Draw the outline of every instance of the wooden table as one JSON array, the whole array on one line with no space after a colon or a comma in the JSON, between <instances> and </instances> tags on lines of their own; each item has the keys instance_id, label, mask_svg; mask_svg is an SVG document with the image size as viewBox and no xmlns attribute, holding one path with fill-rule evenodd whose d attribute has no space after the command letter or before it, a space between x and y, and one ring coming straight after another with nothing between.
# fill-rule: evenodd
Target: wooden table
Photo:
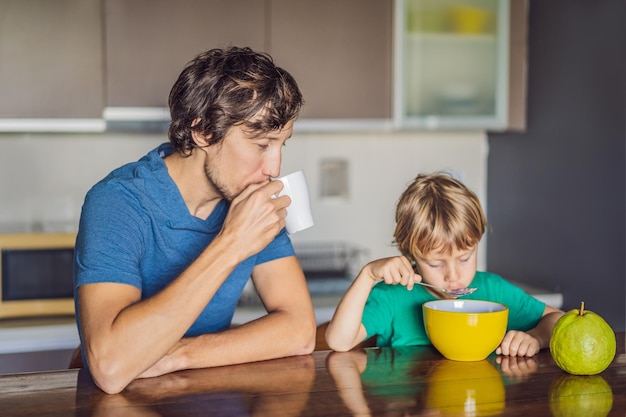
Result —
<instances>
[{"instance_id":1,"label":"wooden table","mask_svg":"<svg viewBox=\"0 0 626 417\"><path fill-rule=\"evenodd\" d=\"M467 416L495 415L508 416L579 416L604 415L624 417L626 413L626 361L624 333L617 334L618 352L611 366L597 377L579 377L568 375L555 366L548 350L544 350L533 359L519 360L492 357L480 362L456 362L445 360L431 347L362 349L346 353L319 351L311 355L225 367L180 372L157 378L136 380L119 395L107 395L94 386L88 372L75 370L0 376L0 416L123 416L127 417L188 416L438 416L446 415Z\"/></svg>"}]
</instances>

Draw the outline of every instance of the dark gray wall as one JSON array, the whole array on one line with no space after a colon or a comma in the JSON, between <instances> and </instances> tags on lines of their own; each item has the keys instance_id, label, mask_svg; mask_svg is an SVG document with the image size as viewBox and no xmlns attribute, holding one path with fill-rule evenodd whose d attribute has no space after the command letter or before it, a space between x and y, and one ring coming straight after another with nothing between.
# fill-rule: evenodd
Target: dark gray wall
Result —
<instances>
[{"instance_id":1,"label":"dark gray wall","mask_svg":"<svg viewBox=\"0 0 626 417\"><path fill-rule=\"evenodd\" d=\"M626 130L625 85L626 26L622 23L626 15L626 2L622 0L530 0L529 18L527 131L520 133L490 133L488 168L488 219L491 229L488 235L487 265L489 270L511 279L561 291L564 295L564 310L577 308L583 300L587 308L601 315L617 330L625 329L626 267Z\"/></svg>"}]
</instances>

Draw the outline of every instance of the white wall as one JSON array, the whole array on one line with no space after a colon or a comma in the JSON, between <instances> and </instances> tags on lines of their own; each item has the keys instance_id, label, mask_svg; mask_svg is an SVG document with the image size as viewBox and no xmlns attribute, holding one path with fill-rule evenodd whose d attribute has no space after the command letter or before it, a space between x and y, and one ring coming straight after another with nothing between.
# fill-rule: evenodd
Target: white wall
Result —
<instances>
[{"instance_id":1,"label":"white wall","mask_svg":"<svg viewBox=\"0 0 626 417\"><path fill-rule=\"evenodd\" d=\"M389 256L397 253L392 245L395 203L406 185L421 171L451 170L477 193L482 202L486 204L486 172L488 148L485 132L437 133L302 133L297 131L284 148L282 174L304 168L310 188L315 222L315 227L291 236L294 242L308 242L345 241L367 249L371 257ZM91 186L114 168L126 162L136 160L166 139L162 134L1 134L0 139L0 231L27 231L35 229L50 231L75 229L84 195ZM319 197L319 164L324 158L338 158L347 160L349 165L349 197L345 199L324 200ZM479 256L479 267L484 268L486 251L482 247Z\"/></svg>"}]
</instances>

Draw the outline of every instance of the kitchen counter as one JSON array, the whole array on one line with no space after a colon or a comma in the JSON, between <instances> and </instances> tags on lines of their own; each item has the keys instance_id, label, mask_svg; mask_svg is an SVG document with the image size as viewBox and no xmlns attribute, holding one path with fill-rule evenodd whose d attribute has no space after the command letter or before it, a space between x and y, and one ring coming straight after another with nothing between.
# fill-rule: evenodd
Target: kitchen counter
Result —
<instances>
[{"instance_id":1,"label":"kitchen counter","mask_svg":"<svg viewBox=\"0 0 626 417\"><path fill-rule=\"evenodd\" d=\"M331 319L338 304L341 298L340 294L323 295L312 296L312 299L315 311L316 321L318 325ZM233 320L233 324L242 324L260 317L266 314L266 311L260 303L251 302L251 303L241 305L237 307Z\"/></svg>"},{"instance_id":2,"label":"kitchen counter","mask_svg":"<svg viewBox=\"0 0 626 417\"><path fill-rule=\"evenodd\" d=\"M73 349L79 344L79 339L75 321L73 316L61 317L29 319L0 320L0 354L22 352L50 351L54 350ZM316 315L317 325L330 320L344 291L332 291L326 295L319 289L315 289L312 297ZM232 323L241 324L260 317L266 314L264 309L258 300L252 297L248 302L243 303L237 308ZM562 294L541 289L516 282L514 283L519 286L538 299L556 308L561 308L563 304ZM347 285L341 284L343 289Z\"/></svg>"},{"instance_id":3,"label":"kitchen counter","mask_svg":"<svg viewBox=\"0 0 626 417\"><path fill-rule=\"evenodd\" d=\"M0 321L0 354L19 352L29 352L74 349L78 346L79 342L77 327L75 321L74 316L64 316L60 317L18 319L4 320Z\"/></svg>"},{"instance_id":4,"label":"kitchen counter","mask_svg":"<svg viewBox=\"0 0 626 417\"><path fill-rule=\"evenodd\" d=\"M511 281L512 283L521 288L529 294L549 305L555 308L559 309L563 308L563 295L560 293L555 291L551 291L529 285L519 282L515 281Z\"/></svg>"},{"instance_id":5,"label":"kitchen counter","mask_svg":"<svg viewBox=\"0 0 626 417\"><path fill-rule=\"evenodd\" d=\"M479 362L460 362L445 360L433 347L368 348L345 352L318 351L313 354L237 365L177 372L159 377L135 380L119 394L107 395L97 388L86 370L73 370L0 376L0 407L3 417L23 417L35 415L74 416L129 416L133 417L176 416L241 416L262 415L294 417L335 416L442 415L495 415L508 417L561 415L574 416L581 415L624 416L626 411L626 361L624 333L617 333L617 353L611 365L599 375L590 377L568 375L556 366L548 350L544 349L533 358L516 358L514 368L510 357L500 363L493 356Z\"/></svg>"},{"instance_id":6,"label":"kitchen counter","mask_svg":"<svg viewBox=\"0 0 626 417\"><path fill-rule=\"evenodd\" d=\"M350 284L340 283L339 286L343 291L332 291L326 294L318 290L321 286L314 287L316 291L312 290L312 298L315 310L317 325L323 323L331 319L338 304L343 294ZM266 313L260 301L256 297L249 295L246 302L242 303L237 309L234 316L233 323L241 324L260 317ZM512 282L536 298L553 307L558 308L562 308L563 302L563 297L561 293L554 292L517 282Z\"/></svg>"},{"instance_id":7,"label":"kitchen counter","mask_svg":"<svg viewBox=\"0 0 626 417\"><path fill-rule=\"evenodd\" d=\"M73 316L65 317L39 318L0 320L0 354L23 352L31 352L73 349L80 343L76 324ZM339 301L341 295L329 295L327 296L314 296L313 301L319 323L330 320ZM252 303L237 307L232 323L242 324L265 315L265 311L260 303Z\"/></svg>"}]
</instances>

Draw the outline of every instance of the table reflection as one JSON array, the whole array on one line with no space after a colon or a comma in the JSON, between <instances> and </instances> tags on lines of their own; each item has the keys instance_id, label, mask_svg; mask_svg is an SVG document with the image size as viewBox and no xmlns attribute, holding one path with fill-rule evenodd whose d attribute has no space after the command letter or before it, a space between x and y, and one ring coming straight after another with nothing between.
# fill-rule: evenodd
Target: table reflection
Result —
<instances>
[{"instance_id":1,"label":"table reflection","mask_svg":"<svg viewBox=\"0 0 626 417\"><path fill-rule=\"evenodd\" d=\"M613 405L613 395L611 387L605 379L600 375L586 376L572 375L564 374L555 379L552 384L549 393L551 414L555 417L585 417L596 416L600 417L607 416L611 410Z\"/></svg>"},{"instance_id":2,"label":"table reflection","mask_svg":"<svg viewBox=\"0 0 626 417\"><path fill-rule=\"evenodd\" d=\"M66 390L35 391L25 395L14 390L10 395L0 396L0 409L14 411L14 415L22 417L43 406L52 411L48 415L150 417L183 416L290 416L294 417L341 416L448 416L473 417L494 415L516 417L532 415L561 417L624 416L626 411L626 356L618 356L612 365L599 376L571 376L558 368L546 350L532 358L509 357L492 355L482 362L460 362L444 359L433 347L370 348L343 352L321 351L308 355L237 365L178 372L155 378L135 380L121 394L109 395L96 388L86 370L80 370L76 392ZM75 403L70 414L66 414L68 400Z\"/></svg>"},{"instance_id":3,"label":"table reflection","mask_svg":"<svg viewBox=\"0 0 626 417\"><path fill-rule=\"evenodd\" d=\"M526 381L540 367L536 358L513 358L492 356L486 360L474 362L462 362L443 359L432 347L390 348L358 350L347 352L331 352L327 358L327 369L336 384L337 390L346 407L356 416L382 415L380 410L384 410L384 415L395 416L486 416L500 414L506 407L505 385Z\"/></svg>"},{"instance_id":4,"label":"table reflection","mask_svg":"<svg viewBox=\"0 0 626 417\"><path fill-rule=\"evenodd\" d=\"M96 388L87 370L80 370L76 394L76 416L102 417L145 417L194 415L245 416L300 416L307 402L315 376L314 360L312 356L297 356L274 361L255 362L244 366L231 366L178 372L154 378L140 379L133 381L121 394L109 395Z\"/></svg>"}]
</instances>

